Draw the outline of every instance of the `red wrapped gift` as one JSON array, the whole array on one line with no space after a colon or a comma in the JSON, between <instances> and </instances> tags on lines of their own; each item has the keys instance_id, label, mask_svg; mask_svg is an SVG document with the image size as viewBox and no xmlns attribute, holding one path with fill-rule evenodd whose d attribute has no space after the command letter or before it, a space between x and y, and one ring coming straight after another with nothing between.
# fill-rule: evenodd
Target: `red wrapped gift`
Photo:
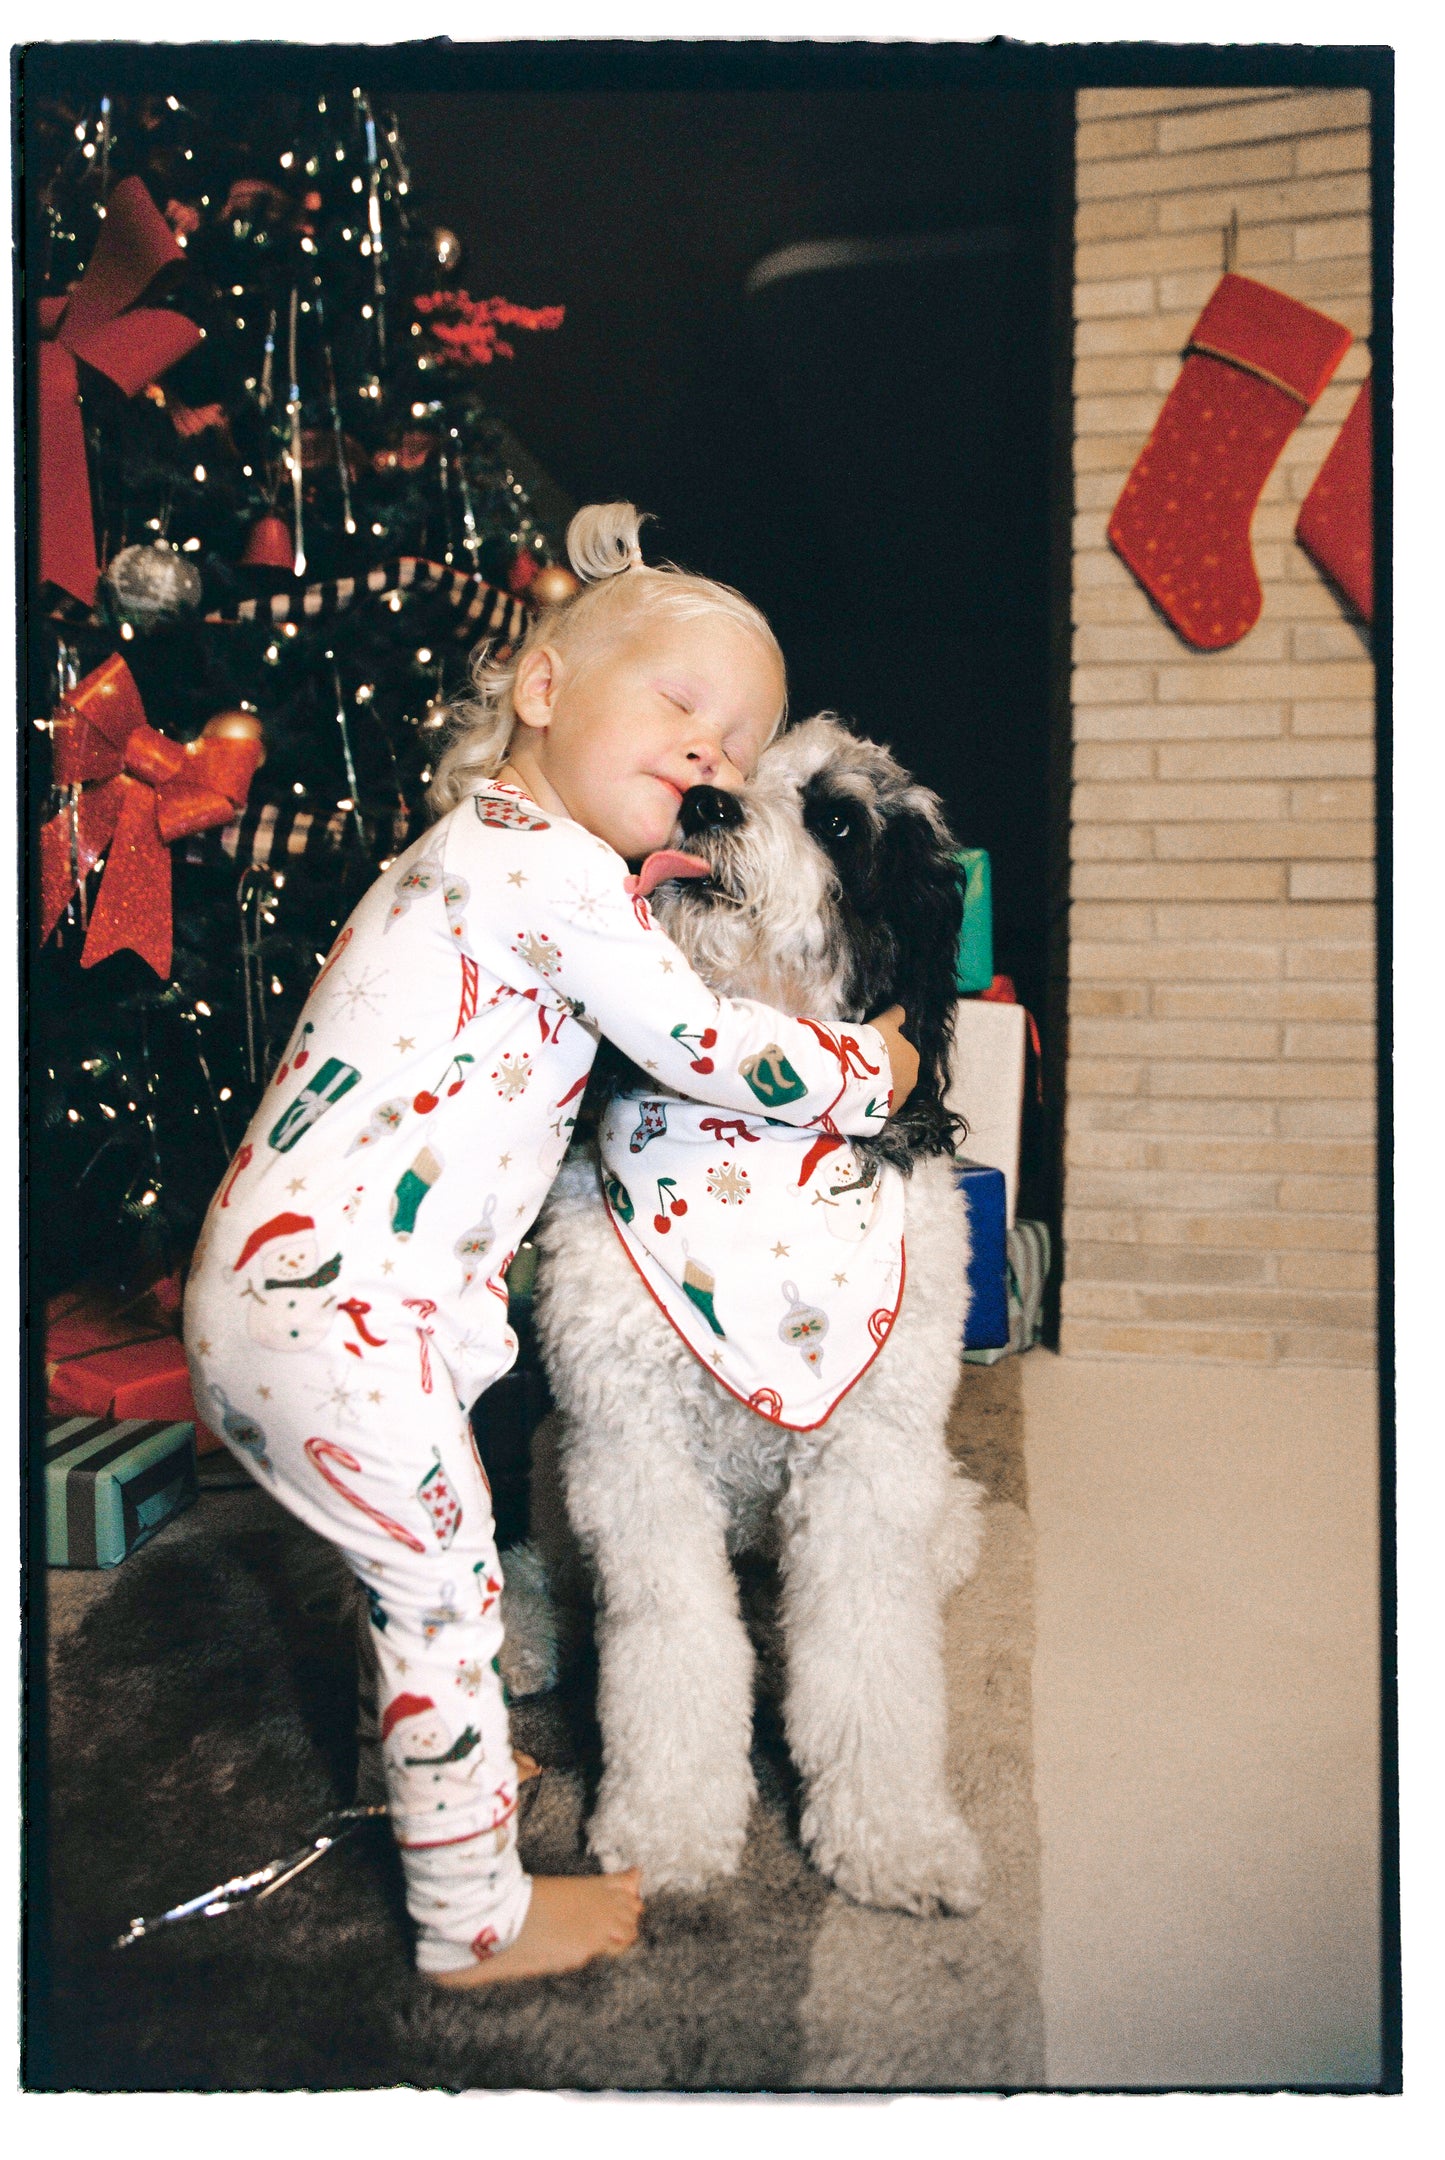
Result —
<instances>
[{"instance_id":1,"label":"red wrapped gift","mask_svg":"<svg viewBox=\"0 0 1445 2160\"><path fill-rule=\"evenodd\" d=\"M46 1370L48 1406L52 1412L71 1411L120 1420L134 1418L191 1422L195 1414L184 1347L174 1326L180 1297L174 1283L161 1283L143 1299L117 1311L81 1292L50 1301L46 1315Z\"/></svg>"}]
</instances>

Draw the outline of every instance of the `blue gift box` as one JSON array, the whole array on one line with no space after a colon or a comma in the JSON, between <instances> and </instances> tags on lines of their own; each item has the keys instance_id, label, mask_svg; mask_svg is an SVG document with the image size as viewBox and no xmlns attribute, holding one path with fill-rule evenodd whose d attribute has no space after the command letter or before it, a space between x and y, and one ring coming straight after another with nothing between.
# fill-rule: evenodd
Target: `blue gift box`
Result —
<instances>
[{"instance_id":1,"label":"blue gift box","mask_svg":"<svg viewBox=\"0 0 1445 2160\"><path fill-rule=\"evenodd\" d=\"M963 1348L970 1351L1003 1347L1009 1343L1009 1322L1007 1270L1006 1188L1003 1171L959 1157L954 1160L954 1178L968 1213L970 1237L969 1306L965 1326Z\"/></svg>"}]
</instances>

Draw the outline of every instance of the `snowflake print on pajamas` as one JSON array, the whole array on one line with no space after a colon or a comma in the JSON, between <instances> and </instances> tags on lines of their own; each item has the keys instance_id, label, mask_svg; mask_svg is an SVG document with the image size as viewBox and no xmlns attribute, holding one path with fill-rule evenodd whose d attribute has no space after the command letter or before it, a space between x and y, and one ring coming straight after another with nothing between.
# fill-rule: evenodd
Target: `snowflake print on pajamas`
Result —
<instances>
[{"instance_id":1,"label":"snowflake print on pajamas","mask_svg":"<svg viewBox=\"0 0 1445 2160\"><path fill-rule=\"evenodd\" d=\"M707 1191L725 1205L740 1205L748 1198L751 1187L748 1172L740 1165L729 1160L709 1167L707 1175Z\"/></svg>"},{"instance_id":2,"label":"snowflake print on pajamas","mask_svg":"<svg viewBox=\"0 0 1445 2160\"><path fill-rule=\"evenodd\" d=\"M512 951L530 967L549 981L554 978L560 966L562 957L560 949L547 932L528 930L517 934L512 941Z\"/></svg>"},{"instance_id":3,"label":"snowflake print on pajamas","mask_svg":"<svg viewBox=\"0 0 1445 2160\"><path fill-rule=\"evenodd\" d=\"M530 1052L503 1054L498 1067L489 1075L499 1097L506 1101L511 1101L525 1093L532 1075Z\"/></svg>"},{"instance_id":4,"label":"snowflake print on pajamas","mask_svg":"<svg viewBox=\"0 0 1445 2160\"><path fill-rule=\"evenodd\" d=\"M376 1012L381 1011L382 1001L376 994L377 986L386 979L387 969L374 970L366 969L356 978L339 977L333 994L337 1005L349 1021L354 1022L359 1011Z\"/></svg>"},{"instance_id":5,"label":"snowflake print on pajamas","mask_svg":"<svg viewBox=\"0 0 1445 2160\"><path fill-rule=\"evenodd\" d=\"M566 885L567 898L557 900L555 904L558 913L570 921L593 924L610 919L616 911L616 896L604 886L595 890L589 878L581 883L574 879L568 879Z\"/></svg>"}]
</instances>

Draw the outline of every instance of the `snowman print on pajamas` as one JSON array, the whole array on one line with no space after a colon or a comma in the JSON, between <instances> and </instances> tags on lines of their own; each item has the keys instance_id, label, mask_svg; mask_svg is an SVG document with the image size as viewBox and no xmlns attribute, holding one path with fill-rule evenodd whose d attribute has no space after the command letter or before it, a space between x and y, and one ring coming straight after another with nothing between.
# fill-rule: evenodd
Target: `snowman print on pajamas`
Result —
<instances>
[{"instance_id":1,"label":"snowman print on pajamas","mask_svg":"<svg viewBox=\"0 0 1445 2160\"><path fill-rule=\"evenodd\" d=\"M876 1161L861 1162L851 1149L844 1149L825 1158L816 1176L813 1205L821 1211L828 1233L844 1243L861 1244L872 1224L881 1188Z\"/></svg>"},{"instance_id":2,"label":"snowman print on pajamas","mask_svg":"<svg viewBox=\"0 0 1445 2160\"><path fill-rule=\"evenodd\" d=\"M321 1344L332 1327L338 1308L334 1287L343 1262L339 1251L323 1264L312 1217L287 1212L275 1216L251 1233L233 1267L233 1274L246 1276L240 1296L246 1301L248 1334L259 1347L280 1351L312 1350Z\"/></svg>"},{"instance_id":3,"label":"snowman print on pajamas","mask_svg":"<svg viewBox=\"0 0 1445 2160\"><path fill-rule=\"evenodd\" d=\"M479 1766L480 1735L469 1722L455 1737L430 1696L403 1692L389 1703L382 1719L382 1744L395 1773L432 1770L431 1785L438 1788L467 1778Z\"/></svg>"}]
</instances>

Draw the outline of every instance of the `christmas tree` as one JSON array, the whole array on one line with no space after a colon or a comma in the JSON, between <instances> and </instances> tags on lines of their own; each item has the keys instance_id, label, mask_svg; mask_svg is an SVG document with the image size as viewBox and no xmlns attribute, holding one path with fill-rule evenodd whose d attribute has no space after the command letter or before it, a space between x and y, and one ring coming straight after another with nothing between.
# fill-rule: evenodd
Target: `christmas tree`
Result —
<instances>
[{"instance_id":1,"label":"christmas tree","mask_svg":"<svg viewBox=\"0 0 1445 2160\"><path fill-rule=\"evenodd\" d=\"M45 1292L96 1279L128 1295L186 1259L205 1209L335 934L362 891L419 828L444 714L479 643L515 641L531 601L573 589L556 556L570 507L530 463L485 394L516 333L556 330L564 311L474 298L458 284L459 243L415 205L397 126L359 87L251 101L152 95L47 103L27 114L29 347L35 390L29 680L32 857L41 867L30 1005L33 1101L32 1264Z\"/></svg>"}]
</instances>

